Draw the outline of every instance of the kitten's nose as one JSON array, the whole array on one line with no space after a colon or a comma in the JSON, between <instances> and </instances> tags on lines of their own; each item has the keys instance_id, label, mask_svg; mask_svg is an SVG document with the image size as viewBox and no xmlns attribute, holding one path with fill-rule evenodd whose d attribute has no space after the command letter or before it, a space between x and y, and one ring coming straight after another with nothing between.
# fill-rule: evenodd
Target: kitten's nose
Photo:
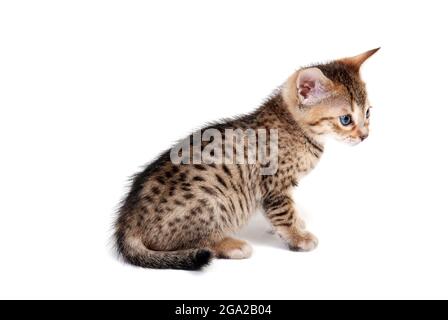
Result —
<instances>
[{"instance_id":1,"label":"kitten's nose","mask_svg":"<svg viewBox=\"0 0 448 320\"><path fill-rule=\"evenodd\" d=\"M361 141L363 141L370 135L368 134L364 134L360 136Z\"/></svg>"}]
</instances>

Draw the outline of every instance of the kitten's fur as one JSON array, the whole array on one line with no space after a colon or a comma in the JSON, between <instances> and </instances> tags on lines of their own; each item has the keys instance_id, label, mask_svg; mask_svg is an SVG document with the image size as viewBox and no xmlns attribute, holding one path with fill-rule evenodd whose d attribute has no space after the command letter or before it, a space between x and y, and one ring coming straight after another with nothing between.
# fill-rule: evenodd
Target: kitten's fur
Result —
<instances>
[{"instance_id":1,"label":"kitten's fur","mask_svg":"<svg viewBox=\"0 0 448 320\"><path fill-rule=\"evenodd\" d=\"M210 126L223 132L227 128L277 129L279 134L279 167L277 173L271 176L260 175L260 164L230 165L215 164L175 165L170 160L170 151L165 152L142 172L135 176L131 189L121 206L116 224L116 238L118 250L127 262L138 266L152 268L166 268L196 270L209 263L212 257L236 259L248 258L251 254L251 246L244 241L231 238L232 234L243 226L258 208L262 208L275 230L286 242L293 251L312 251L318 244L317 238L305 229L304 224L294 206L291 196L291 188L316 165L324 149L324 137L329 135L353 144L360 142L368 136L369 119L365 116L369 106L364 83L359 76L359 69L362 63L379 49L375 49L357 56L298 70L257 110L249 115ZM354 123L346 128L340 124L339 116L350 114Z\"/></svg>"}]
</instances>

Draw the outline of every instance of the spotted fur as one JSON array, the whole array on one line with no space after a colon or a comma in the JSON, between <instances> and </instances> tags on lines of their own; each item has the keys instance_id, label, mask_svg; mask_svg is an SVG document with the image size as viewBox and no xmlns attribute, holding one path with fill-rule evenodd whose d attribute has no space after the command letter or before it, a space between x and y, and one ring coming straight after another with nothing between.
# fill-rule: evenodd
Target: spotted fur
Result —
<instances>
[{"instance_id":1,"label":"spotted fur","mask_svg":"<svg viewBox=\"0 0 448 320\"><path fill-rule=\"evenodd\" d=\"M277 129L279 134L278 169L274 175L260 175L261 164L173 164L170 159L170 150L166 151L133 178L132 185L120 208L115 233L118 250L127 262L141 267L197 270L208 264L212 257L240 259L249 257L252 250L245 241L229 238L231 234L239 230L259 208L263 209L268 220L293 251L309 251L317 246L317 238L306 230L304 223L295 208L291 194L292 188L297 185L298 181L315 167L324 151L324 138L330 135L349 142L358 141L368 128L368 120L364 117L369 106L365 86L359 75L359 66L373 53L370 51L362 55L298 70L256 111L248 115L214 124L202 129L217 128L224 137L225 129ZM355 121L351 127L342 127L338 117L349 113ZM306 100L307 96L314 92L322 95L322 99L314 99L311 106ZM311 69L316 68L301 84L301 77ZM321 81L321 86L317 92L317 81Z\"/></svg>"}]
</instances>

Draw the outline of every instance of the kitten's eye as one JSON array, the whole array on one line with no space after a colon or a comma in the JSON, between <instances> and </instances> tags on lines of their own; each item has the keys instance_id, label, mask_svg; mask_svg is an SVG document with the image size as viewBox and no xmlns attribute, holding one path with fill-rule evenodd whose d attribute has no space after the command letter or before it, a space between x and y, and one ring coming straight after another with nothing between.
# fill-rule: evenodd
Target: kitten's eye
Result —
<instances>
[{"instance_id":1,"label":"kitten's eye","mask_svg":"<svg viewBox=\"0 0 448 320\"><path fill-rule=\"evenodd\" d=\"M370 107L366 112L366 117L367 119L370 118Z\"/></svg>"},{"instance_id":2,"label":"kitten's eye","mask_svg":"<svg viewBox=\"0 0 448 320\"><path fill-rule=\"evenodd\" d=\"M347 126L351 124L352 123L352 119L350 115L344 115L339 117L340 121L343 126Z\"/></svg>"}]
</instances>

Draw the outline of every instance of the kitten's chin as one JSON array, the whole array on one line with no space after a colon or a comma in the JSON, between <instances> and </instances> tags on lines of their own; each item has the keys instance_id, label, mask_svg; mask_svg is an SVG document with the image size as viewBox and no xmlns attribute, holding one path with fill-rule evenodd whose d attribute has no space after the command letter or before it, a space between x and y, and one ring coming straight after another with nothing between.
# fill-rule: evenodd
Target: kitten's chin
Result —
<instances>
[{"instance_id":1,"label":"kitten's chin","mask_svg":"<svg viewBox=\"0 0 448 320\"><path fill-rule=\"evenodd\" d=\"M359 139L344 139L344 142L350 146L355 146L359 144L360 144L361 140Z\"/></svg>"}]
</instances>

